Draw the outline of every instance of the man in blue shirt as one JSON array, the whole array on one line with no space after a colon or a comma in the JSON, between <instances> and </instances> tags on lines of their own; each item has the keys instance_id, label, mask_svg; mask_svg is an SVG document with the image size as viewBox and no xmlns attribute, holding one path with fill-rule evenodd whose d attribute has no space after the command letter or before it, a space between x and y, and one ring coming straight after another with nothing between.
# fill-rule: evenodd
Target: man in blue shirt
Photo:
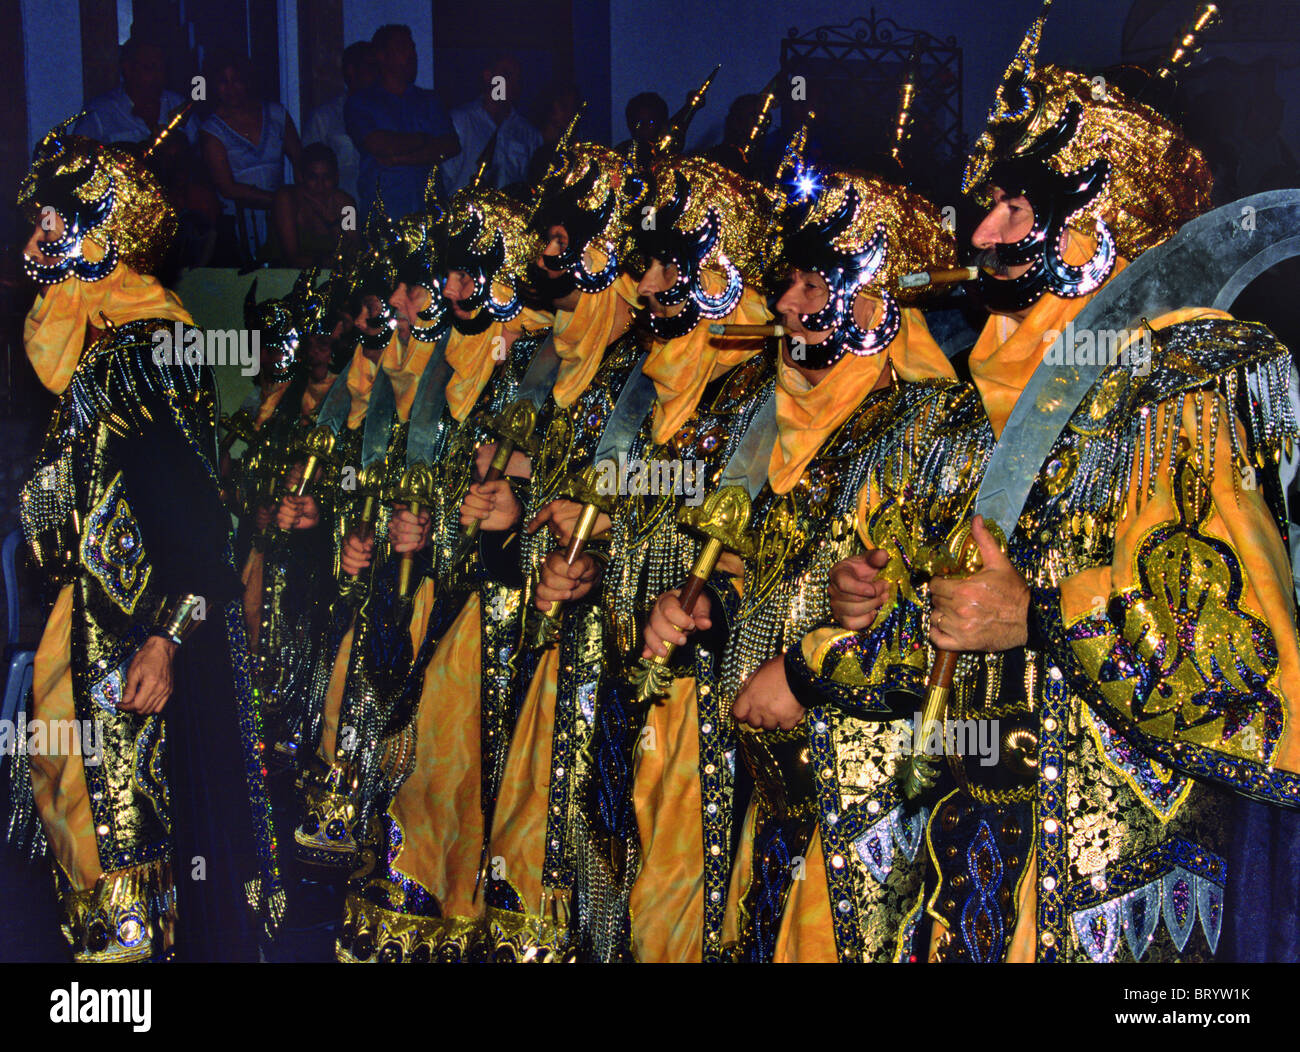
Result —
<instances>
[{"instance_id":1,"label":"man in blue shirt","mask_svg":"<svg viewBox=\"0 0 1300 1052\"><path fill-rule=\"evenodd\" d=\"M73 128L74 133L108 144L145 142L153 139L160 127L185 100L163 86L166 78L165 54L160 44L133 37L121 48L122 85L89 101L85 107L85 113ZM197 120L190 119L184 125L184 138L193 146L197 135ZM168 144L183 141L180 136L171 136Z\"/></svg>"},{"instance_id":2,"label":"man in blue shirt","mask_svg":"<svg viewBox=\"0 0 1300 1052\"><path fill-rule=\"evenodd\" d=\"M481 73L483 90L479 97L453 111L452 122L461 145L461 152L457 160L443 168L443 178L448 194L467 184L474 174L480 155L493 134L497 135L492 162L487 171L487 184L500 188L527 181L531 156L542 144L541 134L520 115L515 105L521 79L521 71L517 60L509 54L498 55Z\"/></svg>"},{"instance_id":3,"label":"man in blue shirt","mask_svg":"<svg viewBox=\"0 0 1300 1052\"><path fill-rule=\"evenodd\" d=\"M372 40L380 70L380 82L349 97L344 108L346 128L361 155L358 194L363 215L368 214L378 187L389 215L395 218L422 209L425 184L432 166L460 152L460 145L449 119L433 92L414 85L418 60L410 28L404 25L386 25L377 30Z\"/></svg>"}]
</instances>

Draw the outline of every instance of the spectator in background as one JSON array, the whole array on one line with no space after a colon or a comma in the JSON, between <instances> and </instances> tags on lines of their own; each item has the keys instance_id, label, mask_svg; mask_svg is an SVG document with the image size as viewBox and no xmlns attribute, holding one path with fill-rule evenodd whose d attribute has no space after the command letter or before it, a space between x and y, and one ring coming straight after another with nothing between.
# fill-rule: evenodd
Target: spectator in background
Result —
<instances>
[{"instance_id":1,"label":"spectator in background","mask_svg":"<svg viewBox=\"0 0 1300 1052\"><path fill-rule=\"evenodd\" d=\"M138 155L146 149L172 114L189 100L164 87L166 76L166 57L162 45L134 34L121 49L122 85L85 103L85 113L74 127L74 133L103 142L132 148ZM163 268L164 275L172 278L177 267L202 265L211 257L216 228L221 214L221 205L201 170L194 147L199 135L199 118L192 112L178 132L171 134L147 162L147 167L156 176L176 210L179 228Z\"/></svg>"},{"instance_id":2,"label":"spectator in background","mask_svg":"<svg viewBox=\"0 0 1300 1052\"><path fill-rule=\"evenodd\" d=\"M619 144L615 149L624 156L630 156L634 144L650 145L666 131L669 119L669 112L665 100L655 92L645 92L635 96L628 102L625 112L626 121L631 138Z\"/></svg>"},{"instance_id":3,"label":"spectator in background","mask_svg":"<svg viewBox=\"0 0 1300 1052\"><path fill-rule=\"evenodd\" d=\"M742 152L750 131L758 118L760 99L759 94L744 94L737 97L730 106L724 124L724 138L722 142L701 152L703 156L739 174L753 178L755 173L761 170L762 138L755 142L748 160Z\"/></svg>"},{"instance_id":4,"label":"spectator in background","mask_svg":"<svg viewBox=\"0 0 1300 1052\"><path fill-rule=\"evenodd\" d=\"M341 234L345 247L359 238L355 198L339 188L338 163L331 149L323 143L313 143L302 150L301 183L279 188L274 195L273 213L274 225L272 249L267 255L282 265L299 269L313 266L332 267ZM351 223L344 224L347 209L351 209Z\"/></svg>"},{"instance_id":5,"label":"spectator in background","mask_svg":"<svg viewBox=\"0 0 1300 1052\"><path fill-rule=\"evenodd\" d=\"M216 55L206 71L207 87L215 99L214 113L199 126L202 150L213 184L222 198L224 219L223 243L233 236L239 261L254 259L269 237L269 211L284 180L284 161L287 156L297 177L300 161L300 142L291 118L280 103L262 101L254 91L251 63L241 56L230 53Z\"/></svg>"},{"instance_id":6,"label":"spectator in background","mask_svg":"<svg viewBox=\"0 0 1300 1052\"><path fill-rule=\"evenodd\" d=\"M344 109L347 99L357 92L372 87L378 79L379 73L372 43L364 41L347 46L342 55L342 72L346 88L345 92L315 109L304 124L303 145L322 143L330 148L337 160L339 188L355 199L358 192L360 155L345 127Z\"/></svg>"},{"instance_id":7,"label":"spectator in background","mask_svg":"<svg viewBox=\"0 0 1300 1052\"><path fill-rule=\"evenodd\" d=\"M363 215L368 215L378 187L389 215L395 218L422 209L425 185L432 167L459 152L460 146L448 117L432 91L415 86L417 55L410 29L404 25L382 25L371 40L379 69L378 82L349 96L344 107L346 129L361 156L358 192Z\"/></svg>"},{"instance_id":8,"label":"spectator in background","mask_svg":"<svg viewBox=\"0 0 1300 1052\"><path fill-rule=\"evenodd\" d=\"M121 49L122 85L92 99L85 106L85 113L73 128L74 133L105 143L139 143L152 140L173 111L183 105L186 100L176 93L165 88L166 66L164 49L158 44L133 35ZM186 139L191 147L197 140L197 120L186 120L183 136L171 135L163 148L177 146L183 150Z\"/></svg>"},{"instance_id":9,"label":"spectator in background","mask_svg":"<svg viewBox=\"0 0 1300 1052\"><path fill-rule=\"evenodd\" d=\"M553 157L554 148L577 112L581 101L579 89L573 83L559 83L551 86L544 95L544 103L539 112L541 116L540 131L542 146L534 153L530 162L528 181L534 185L545 172Z\"/></svg>"},{"instance_id":10,"label":"spectator in background","mask_svg":"<svg viewBox=\"0 0 1300 1052\"><path fill-rule=\"evenodd\" d=\"M483 88L478 98L452 111L452 122L461 145L461 152L455 163L443 168L446 191L451 193L467 184L474 174L482 151L495 132L497 136L492 162L487 173L487 184L500 188L527 181L531 156L542 144L542 135L516 110L521 74L520 64L511 54L500 54L480 72Z\"/></svg>"}]
</instances>

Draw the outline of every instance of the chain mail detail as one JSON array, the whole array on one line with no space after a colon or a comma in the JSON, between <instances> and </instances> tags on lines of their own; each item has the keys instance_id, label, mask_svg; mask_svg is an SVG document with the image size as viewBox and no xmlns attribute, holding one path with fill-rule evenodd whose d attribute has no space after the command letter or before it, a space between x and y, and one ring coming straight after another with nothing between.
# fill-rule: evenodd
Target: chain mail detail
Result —
<instances>
[{"instance_id":1,"label":"chain mail detail","mask_svg":"<svg viewBox=\"0 0 1300 1052\"><path fill-rule=\"evenodd\" d=\"M575 944L582 955L603 961L629 958L631 951L628 899L640 865L635 823L628 820L635 746L645 714L633 705L624 679L640 652L640 626L658 596L680 585L690 572L702 543L675 522L683 494L621 494L613 520L608 563L602 581L600 603L605 612L609 680L596 703L596 728L586 794L605 794L606 819L602 822L589 804L577 857ZM656 462L703 463L701 499L716 489L724 469L751 420L773 389L773 356L761 354L739 365L709 388L695 416L664 446L655 446L649 435L654 414L649 414L628 451L628 462ZM720 957L721 918L726 899L726 878L717 860L730 858L731 797L735 755L724 739L733 721L720 719L714 679L717 655L696 647L695 677L708 690L699 700L702 794L705 800L704 865L707 878L704 959ZM710 761L703 756L716 740L722 747ZM702 730L709 723L712 739ZM611 836L610 818L618 832Z\"/></svg>"},{"instance_id":2,"label":"chain mail detail","mask_svg":"<svg viewBox=\"0 0 1300 1052\"><path fill-rule=\"evenodd\" d=\"M897 934L921 887L921 875L914 865L924 825L914 810L905 813L893 775L893 754L901 735L894 725L866 721L825 705L810 707L802 723L791 731L740 731L740 749L755 781L754 870L738 904L739 940L731 954L753 962L771 961L795 866L803 865L814 831L820 828L837 946L841 961L892 960L898 955ZM946 380L894 385L869 397L825 443L792 491L778 496L766 487L755 503L754 518L759 535L756 556L746 565L746 588L722 664L721 684L727 713L746 682L762 664L797 646L805 633L830 619L827 586L832 565L862 549L855 527L858 495L869 479L892 471L901 452L888 439L905 432L904 423L929 413L951 386Z\"/></svg>"}]
</instances>

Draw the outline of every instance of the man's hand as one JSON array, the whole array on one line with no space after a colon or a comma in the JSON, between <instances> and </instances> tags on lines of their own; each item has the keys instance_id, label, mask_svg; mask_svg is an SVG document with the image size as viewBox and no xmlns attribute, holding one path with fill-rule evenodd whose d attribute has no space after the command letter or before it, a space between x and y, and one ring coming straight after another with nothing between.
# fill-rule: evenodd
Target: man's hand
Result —
<instances>
[{"instance_id":1,"label":"man's hand","mask_svg":"<svg viewBox=\"0 0 1300 1052\"><path fill-rule=\"evenodd\" d=\"M931 618L930 641L943 650L962 652L1000 652L1024 645L1028 638L1029 587L984 525L983 517L976 515L972 523L972 535L980 551L984 568L964 579L935 578L930 582Z\"/></svg>"},{"instance_id":2,"label":"man's hand","mask_svg":"<svg viewBox=\"0 0 1300 1052\"><path fill-rule=\"evenodd\" d=\"M398 503L389 524L389 541L394 551L399 554L405 554L422 549L427 545L431 531L431 519L428 512L422 510L418 516L411 513L407 505Z\"/></svg>"},{"instance_id":3,"label":"man's hand","mask_svg":"<svg viewBox=\"0 0 1300 1052\"><path fill-rule=\"evenodd\" d=\"M573 501L559 499L548 502L524 528L529 535L545 525L562 545L567 546L582 512L583 506ZM609 516L602 512L598 514L591 536L595 537L607 532L612 524Z\"/></svg>"},{"instance_id":4,"label":"man's hand","mask_svg":"<svg viewBox=\"0 0 1300 1052\"><path fill-rule=\"evenodd\" d=\"M497 450L497 443L488 443L481 446L475 451L474 468L474 476L476 480L484 480ZM509 476L525 479L531 478L531 460L527 455L518 450L513 450L504 473Z\"/></svg>"},{"instance_id":5,"label":"man's hand","mask_svg":"<svg viewBox=\"0 0 1300 1052\"><path fill-rule=\"evenodd\" d=\"M371 565L375 544L374 534L370 534L364 538L355 533L350 533L345 539L340 556L340 560L343 571L349 575L354 577Z\"/></svg>"},{"instance_id":6,"label":"man's hand","mask_svg":"<svg viewBox=\"0 0 1300 1052\"><path fill-rule=\"evenodd\" d=\"M507 480L501 479L491 482L472 484L460 510L459 521L462 526L467 526L476 521L481 522L481 529L491 532L500 532L509 529L517 524L522 516L522 509Z\"/></svg>"},{"instance_id":7,"label":"man's hand","mask_svg":"<svg viewBox=\"0 0 1300 1052\"><path fill-rule=\"evenodd\" d=\"M308 529L313 528L319 524L320 518L319 508L314 497L308 496L288 496L282 497L276 516L276 523L281 530Z\"/></svg>"},{"instance_id":8,"label":"man's hand","mask_svg":"<svg viewBox=\"0 0 1300 1052\"><path fill-rule=\"evenodd\" d=\"M257 506L254 513L254 523L257 530L261 531L265 530L272 520L275 510L271 505L267 504Z\"/></svg>"},{"instance_id":9,"label":"man's hand","mask_svg":"<svg viewBox=\"0 0 1300 1052\"><path fill-rule=\"evenodd\" d=\"M674 589L660 596L656 602L647 621L644 632L645 643L640 657L666 656L667 650L665 643L670 642L677 646L685 646L689 635L698 630L707 630L712 627L711 612L711 602L707 592L702 592L695 604L693 616L683 609L680 602L681 589Z\"/></svg>"},{"instance_id":10,"label":"man's hand","mask_svg":"<svg viewBox=\"0 0 1300 1052\"><path fill-rule=\"evenodd\" d=\"M553 551L543 563L535 596L535 604L540 611L547 612L553 602L568 602L580 600L592 591L599 579L600 567L596 560L584 553L578 556L572 566L567 565L563 553Z\"/></svg>"},{"instance_id":11,"label":"man's hand","mask_svg":"<svg viewBox=\"0 0 1300 1052\"><path fill-rule=\"evenodd\" d=\"M844 629L855 631L869 627L873 624L877 612L890 596L890 583L877 580L879 573L889 562L889 553L883 549L875 549L869 552L851 557L836 564L830 572L829 594L831 609L836 622Z\"/></svg>"},{"instance_id":12,"label":"man's hand","mask_svg":"<svg viewBox=\"0 0 1300 1052\"><path fill-rule=\"evenodd\" d=\"M733 715L737 720L757 729L771 730L794 728L803 717L805 710L792 693L787 682L783 654L764 662L745 684L733 705Z\"/></svg>"},{"instance_id":13,"label":"man's hand","mask_svg":"<svg viewBox=\"0 0 1300 1052\"><path fill-rule=\"evenodd\" d=\"M178 644L159 636L149 636L134 657L128 670L122 699L117 706L120 710L144 715L148 715L160 712L170 697L173 687L172 662Z\"/></svg>"}]
</instances>

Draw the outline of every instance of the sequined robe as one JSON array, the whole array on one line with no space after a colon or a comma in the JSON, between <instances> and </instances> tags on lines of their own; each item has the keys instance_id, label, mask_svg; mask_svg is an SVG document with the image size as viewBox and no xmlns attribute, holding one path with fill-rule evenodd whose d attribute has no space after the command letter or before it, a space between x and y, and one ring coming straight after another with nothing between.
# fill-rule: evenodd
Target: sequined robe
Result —
<instances>
[{"instance_id":1,"label":"sequined robe","mask_svg":"<svg viewBox=\"0 0 1300 1052\"><path fill-rule=\"evenodd\" d=\"M526 368L549 335L549 329L526 331L512 342L506 362L494 372L472 410L451 435L442 485L438 488L430 547L419 555L427 586L460 599L438 598L445 615L429 619L424 644L432 653L418 683L419 703L414 722L415 751L408 776L381 817L385 853L379 874L348 898L336 953L341 961L420 961L465 958L477 927L473 891L485 830L523 690L514 661L522 638L523 590L488 578L477 548L471 548L465 564L453 565L460 546L459 510L469 488L476 446L493 439L486 416L503 412L515 402Z\"/></svg>"},{"instance_id":2,"label":"sequined robe","mask_svg":"<svg viewBox=\"0 0 1300 1052\"><path fill-rule=\"evenodd\" d=\"M604 670L595 704L591 762L584 775L576 841L575 919L571 921L573 948L580 957L604 961L634 958L697 960L718 958L731 857L735 750L734 725L715 688L721 649L738 601L736 584L726 572L715 572L708 583L716 627L678 655L669 696L644 709L627 679L638 665L644 621L660 594L681 586L704 542L676 522L685 495L659 492L620 496L612 524L608 560L597 599L604 611ZM703 464L703 499L716 488L730 455L774 385L774 355L769 348L709 383L692 418L662 447L652 441L652 411L628 451L628 462ZM639 882L648 899L638 913L631 904ZM653 850L653 872L645 865Z\"/></svg>"},{"instance_id":3,"label":"sequined robe","mask_svg":"<svg viewBox=\"0 0 1300 1052\"><path fill-rule=\"evenodd\" d=\"M59 594L37 656L32 721L72 719L95 725L103 743L100 763L79 755L22 757L30 764L34 805L56 864L64 933L78 961L138 961L168 956L179 922L179 950L187 957L256 959L256 946L244 912L249 904L276 920L283 911L263 775L261 722L252 687L227 514L221 505L217 472L215 382L207 366L154 364L152 334L162 323L142 319L113 329L85 351L59 404L21 501L22 527L46 582ZM173 661L174 692L161 714L141 715L117 710L132 658L160 617L187 594L204 597L204 622L182 644ZM30 796L16 801L19 814L33 804ZM202 880L191 862L205 859Z\"/></svg>"},{"instance_id":4,"label":"sequined robe","mask_svg":"<svg viewBox=\"0 0 1300 1052\"><path fill-rule=\"evenodd\" d=\"M537 662L526 682L525 702L508 751L489 849L483 937L486 955L495 960L537 959L558 955L566 946L570 895L574 877L574 838L581 797L573 789L581 780L593 727L595 696L603 669L603 617L600 608L588 602L563 614L558 639L525 663ZM591 464L616 400L644 356L647 340L633 329L609 346L591 383L567 409L560 410L550 398L542 416L544 434L536 458L521 523L527 523L549 501L564 496L566 478ZM549 531L543 529L521 538L519 557L522 582L526 584L528 641L534 637L538 612L532 608L531 595L542 565L556 544ZM605 543L594 539L587 547L594 554L605 548Z\"/></svg>"},{"instance_id":5,"label":"sequined robe","mask_svg":"<svg viewBox=\"0 0 1300 1052\"><path fill-rule=\"evenodd\" d=\"M789 731L739 728L738 741L755 786L728 902L729 953L739 960L767 963L776 958L779 936L784 932L789 955L799 960L888 961L908 955L925 875L921 843L926 811L903 802L891 758L910 723L890 724L864 718L849 707L817 706ZM777 495L767 486L755 502L752 522L757 541L756 555L746 562L744 592L723 659L719 684L723 706L729 710L748 680L765 661L780 656L831 615L826 589L832 565L861 549L855 526L858 493L869 474L908 455L889 441L911 435L908 423L931 413L953 384L948 380L895 384L869 396L823 444L790 492ZM793 888L819 881L809 894L840 907L788 918L786 909ZM793 933L800 924L825 930Z\"/></svg>"},{"instance_id":6,"label":"sequined robe","mask_svg":"<svg viewBox=\"0 0 1300 1052\"><path fill-rule=\"evenodd\" d=\"M1122 360L1107 368L1072 417L1040 471L1009 541L1010 560L1031 585L1028 645L999 653L962 656L948 719L993 722L999 746L994 764L970 748L946 760L953 784L934 804L925 839L939 877L925 904L936 928L930 955L939 960L1197 960L1214 955L1223 919L1227 803L1231 791L1295 808L1300 802L1293 710L1300 702L1300 661L1276 473L1280 445L1295 438L1285 393L1290 356L1262 326L1209 317L1156 327L1154 365ZM805 705L848 708L885 720L915 709L932 656L925 585L910 571L926 548L945 547L965 521L996 440L977 390L954 387L938 422L923 421L900 472L871 480L861 512L866 543L894 553L883 575L895 589L868 631L816 630L787 655L787 675Z\"/></svg>"},{"instance_id":7,"label":"sequined robe","mask_svg":"<svg viewBox=\"0 0 1300 1052\"><path fill-rule=\"evenodd\" d=\"M452 586L446 543L413 556L412 597L399 596L400 559L393 555L388 540L388 526L407 462L412 418L398 409L388 377L380 370L371 393L353 468L353 480L360 474L355 465L376 476L368 482L376 501L373 527L375 544L370 566L354 579L337 574L340 587L329 617L335 642L322 699L310 726L311 758L303 778L304 820L295 832L298 854L309 863L350 870L355 879L369 874L383 849L379 815L410 770L414 754L413 716L425 668L449 620L464 599L464 588ZM427 435L421 435L436 482L431 512L446 531L448 486L455 491L466 459L449 455L462 429L445 405ZM362 510L365 495L356 490L337 519L335 535L340 546ZM439 378L440 351L431 357L416 389L416 401L434 397L425 381Z\"/></svg>"},{"instance_id":8,"label":"sequined robe","mask_svg":"<svg viewBox=\"0 0 1300 1052\"><path fill-rule=\"evenodd\" d=\"M273 521L255 542L262 549L259 622L253 654L254 684L259 696L271 759L280 766L294 767L312 697L324 688L317 675L317 653L325 637L333 555L331 537L324 529L281 531ZM314 415L302 412L306 373L295 379L257 434L262 454L278 465L281 481L293 465L306 463L303 441L312 428ZM337 475L330 464L323 464L306 491L317 499L323 522L330 518Z\"/></svg>"}]
</instances>

